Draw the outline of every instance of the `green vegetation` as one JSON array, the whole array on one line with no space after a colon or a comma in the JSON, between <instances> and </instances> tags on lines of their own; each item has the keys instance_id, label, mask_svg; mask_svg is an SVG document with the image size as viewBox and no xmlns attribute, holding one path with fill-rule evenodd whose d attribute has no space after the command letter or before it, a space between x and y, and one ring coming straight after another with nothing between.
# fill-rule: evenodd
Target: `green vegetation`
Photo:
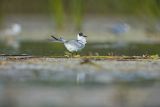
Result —
<instances>
[{"instance_id":1,"label":"green vegetation","mask_svg":"<svg viewBox=\"0 0 160 107\"><path fill-rule=\"evenodd\" d=\"M71 8L74 24L75 22L76 30L81 30L82 21L83 17L83 10L84 6L83 8L84 4L84 0L72 0L71 4Z\"/></svg>"},{"instance_id":2,"label":"green vegetation","mask_svg":"<svg viewBox=\"0 0 160 107\"><path fill-rule=\"evenodd\" d=\"M51 12L54 18L56 23L56 27L59 29L63 28L66 14L67 13L69 13L68 16L71 20L75 26L76 30L80 30L81 28L82 21L83 15L83 0L72 0L67 2L69 2L67 6L65 6L66 4L64 0L49 0L49 4ZM68 8L70 9L66 9L67 8ZM68 12L66 11L68 10Z\"/></svg>"},{"instance_id":3,"label":"green vegetation","mask_svg":"<svg viewBox=\"0 0 160 107\"><path fill-rule=\"evenodd\" d=\"M83 16L86 15L91 15L89 14L98 15L117 16L133 16L137 18L144 18L144 17L152 21L158 19L160 16L160 1L158 0L45 0L23 1L15 0L11 2L9 2L6 0L1 0L0 3L0 20L2 17L2 13L6 14L10 13L14 14L15 13L19 13L23 14L27 13L36 14L38 13L45 14L51 13L56 23L56 27L61 30L66 23L67 25L68 19L72 22L75 27L76 30L81 30L81 26L83 22ZM24 4L26 5L21 5Z\"/></svg>"},{"instance_id":4,"label":"green vegetation","mask_svg":"<svg viewBox=\"0 0 160 107\"><path fill-rule=\"evenodd\" d=\"M62 28L64 23L64 15L65 17L64 12L63 4L62 0L49 0L50 2L49 1L50 9L53 13L55 22L56 22L56 27L58 28Z\"/></svg>"},{"instance_id":5,"label":"green vegetation","mask_svg":"<svg viewBox=\"0 0 160 107\"><path fill-rule=\"evenodd\" d=\"M125 15L132 15L141 16L145 15L159 17L160 13L160 1L158 0L120 0L122 1L116 0L102 0L95 2L91 2L94 0L87 0L87 4L85 6L87 5L87 10L91 11L95 11L97 13L103 13L109 15L107 14L118 15L122 14Z\"/></svg>"},{"instance_id":6,"label":"green vegetation","mask_svg":"<svg viewBox=\"0 0 160 107\"><path fill-rule=\"evenodd\" d=\"M151 22L159 18L160 14L160 4L159 0L120 0L122 1L116 0L98 0L100 1L89 0L83 1L85 0L72 0L68 1L64 0L50 0L50 5L53 11L52 11L55 17L55 22L56 20L57 27L62 26L62 25L64 21L64 17L65 15L71 19L72 23L73 21L76 29L77 30L81 30L81 27L83 19L83 15L86 14L93 14L106 15L115 16L113 15L119 16L117 15L123 16L121 15L128 16L134 16L138 18L143 18L147 16L147 17Z\"/></svg>"},{"instance_id":7,"label":"green vegetation","mask_svg":"<svg viewBox=\"0 0 160 107\"><path fill-rule=\"evenodd\" d=\"M2 23L3 11L2 12L3 9L2 8L3 6L0 1L0 26Z\"/></svg>"}]
</instances>

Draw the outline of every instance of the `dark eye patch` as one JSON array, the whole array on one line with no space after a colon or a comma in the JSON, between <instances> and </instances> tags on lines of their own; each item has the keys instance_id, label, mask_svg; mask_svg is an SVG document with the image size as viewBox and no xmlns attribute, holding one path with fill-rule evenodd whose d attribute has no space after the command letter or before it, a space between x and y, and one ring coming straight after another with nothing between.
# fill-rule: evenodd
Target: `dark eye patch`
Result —
<instances>
[{"instance_id":1,"label":"dark eye patch","mask_svg":"<svg viewBox=\"0 0 160 107\"><path fill-rule=\"evenodd\" d=\"M83 33L79 33L79 36L83 36Z\"/></svg>"}]
</instances>

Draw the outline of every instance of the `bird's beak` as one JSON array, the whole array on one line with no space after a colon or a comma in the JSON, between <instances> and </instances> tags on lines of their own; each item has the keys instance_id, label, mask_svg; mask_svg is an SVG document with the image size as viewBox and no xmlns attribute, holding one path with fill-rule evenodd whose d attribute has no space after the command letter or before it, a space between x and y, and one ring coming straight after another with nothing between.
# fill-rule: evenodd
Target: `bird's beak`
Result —
<instances>
[{"instance_id":1,"label":"bird's beak","mask_svg":"<svg viewBox=\"0 0 160 107\"><path fill-rule=\"evenodd\" d=\"M85 35L83 35L83 37L88 37Z\"/></svg>"}]
</instances>

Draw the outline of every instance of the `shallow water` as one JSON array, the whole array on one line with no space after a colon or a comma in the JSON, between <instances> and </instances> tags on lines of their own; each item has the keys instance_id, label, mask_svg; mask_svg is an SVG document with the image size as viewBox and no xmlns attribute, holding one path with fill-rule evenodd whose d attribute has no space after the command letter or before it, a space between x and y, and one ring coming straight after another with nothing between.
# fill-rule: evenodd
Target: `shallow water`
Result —
<instances>
[{"instance_id":1,"label":"shallow water","mask_svg":"<svg viewBox=\"0 0 160 107\"><path fill-rule=\"evenodd\" d=\"M119 55L134 56L151 55L160 54L160 44L156 44L150 43L151 44L145 43L140 43L136 44L128 43L130 44L124 43L88 43L84 49L80 52L78 53L81 55ZM65 52L67 52L67 51L63 45L63 44L58 43L54 43L41 41L24 41L20 43L20 45L19 49L15 49L10 46L10 47L3 44L5 43L1 42L0 43L0 53L2 54L17 55L24 54L38 56L64 56Z\"/></svg>"}]
</instances>

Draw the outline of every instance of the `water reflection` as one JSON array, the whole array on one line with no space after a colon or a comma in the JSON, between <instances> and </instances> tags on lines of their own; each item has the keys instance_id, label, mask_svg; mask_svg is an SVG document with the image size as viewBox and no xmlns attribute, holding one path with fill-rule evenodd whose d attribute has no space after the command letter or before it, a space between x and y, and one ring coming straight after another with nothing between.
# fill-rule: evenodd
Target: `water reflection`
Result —
<instances>
[{"instance_id":1,"label":"water reflection","mask_svg":"<svg viewBox=\"0 0 160 107\"><path fill-rule=\"evenodd\" d=\"M0 96L0 101L1 106L6 107L11 107L9 106L16 107L28 106L33 107L85 107L141 107L148 106L152 107L155 106L159 106L160 104L157 99L159 99L160 86L159 82L155 82L154 84L145 86L142 84L138 85L131 83L131 84L99 85L68 85L53 85L55 84L47 85L30 85L18 84L20 85L13 84L2 86L1 84L0 86L4 88L4 89L0 92L4 94Z\"/></svg>"}]
</instances>

